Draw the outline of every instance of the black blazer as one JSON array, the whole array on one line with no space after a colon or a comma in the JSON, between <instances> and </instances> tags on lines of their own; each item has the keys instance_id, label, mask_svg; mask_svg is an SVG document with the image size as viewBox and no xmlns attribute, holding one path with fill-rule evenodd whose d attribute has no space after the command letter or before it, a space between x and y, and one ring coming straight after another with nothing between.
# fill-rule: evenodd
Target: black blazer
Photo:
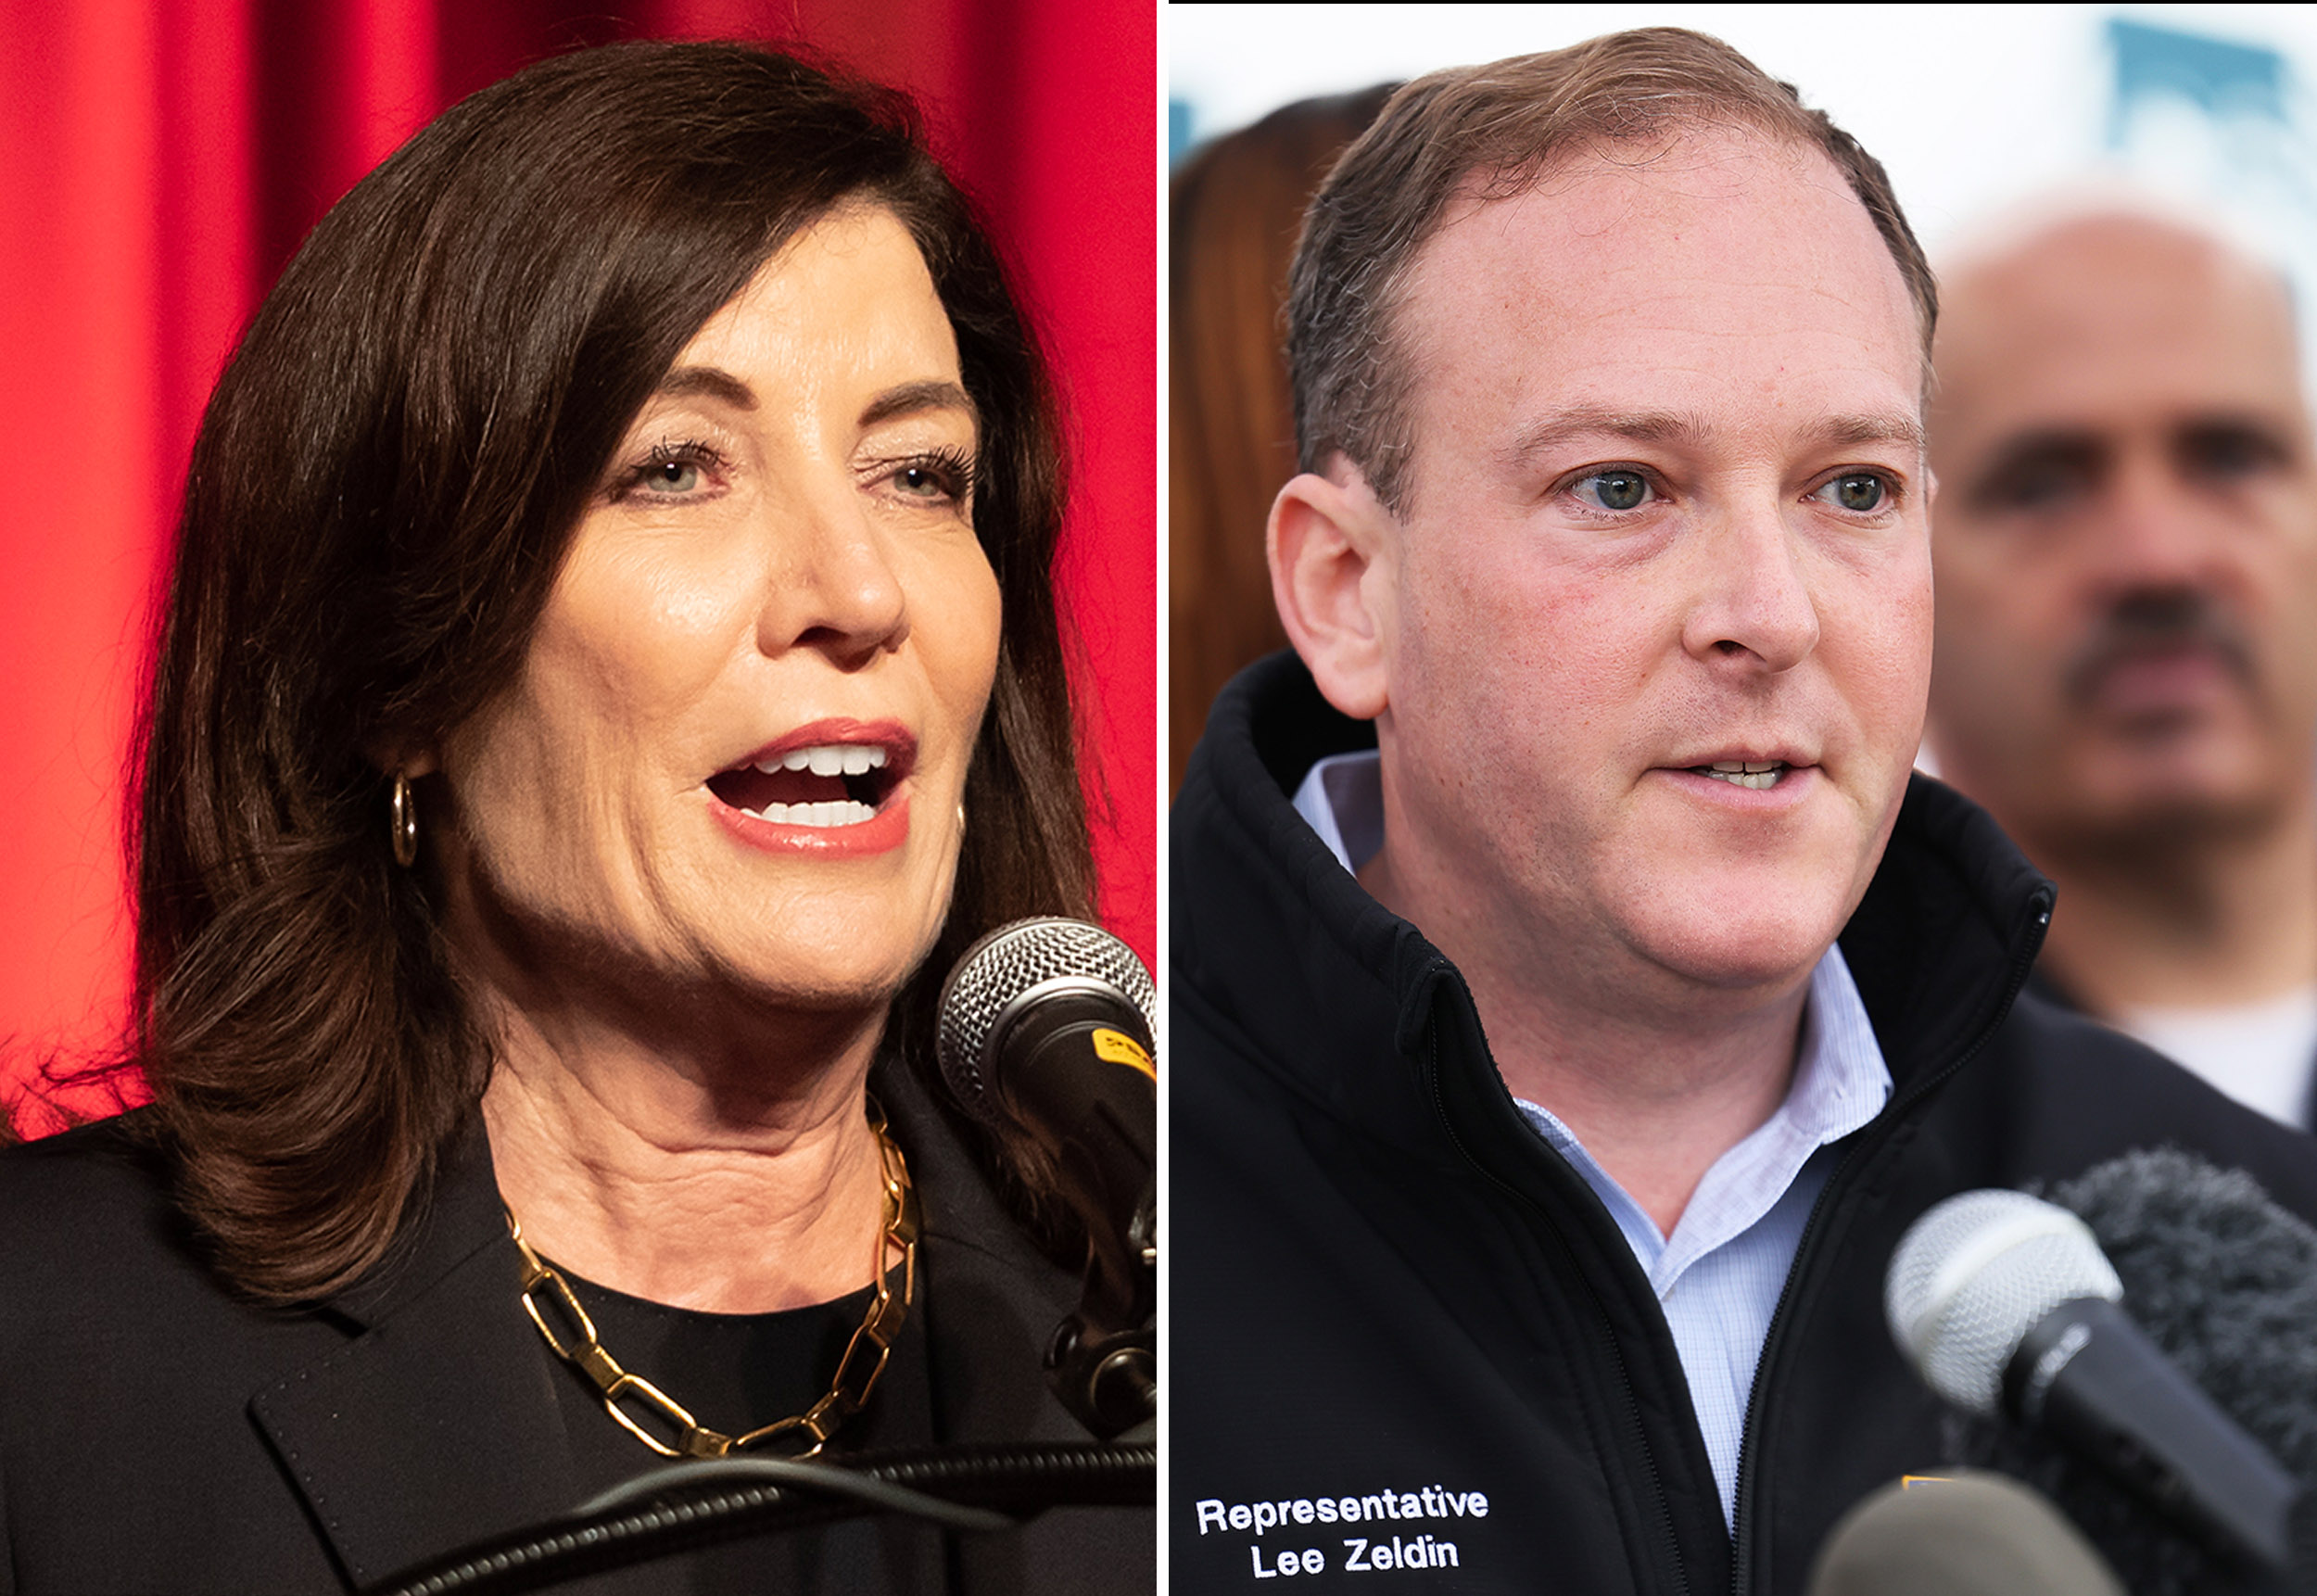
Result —
<instances>
[{"instance_id":1,"label":"black blazer","mask_svg":"<svg viewBox=\"0 0 2317 1596\"><path fill-rule=\"evenodd\" d=\"M551 1379L566 1378L521 1310L517 1269L478 1121L454 1147L423 1221L379 1271L317 1308L292 1311L252 1307L221 1288L171 1199L164 1163L136 1134L133 1115L9 1150L0 1165L0 1594L336 1591L372 1584L446 1550L565 1512L581 1499ZM908 1071L888 1069L877 1083L923 1199L922 1298L937 1440L1085 1439L1045 1389L1043 1345L1076 1300L1077 1281L1037 1253L1011 1222ZM1148 1590L1153 1587L1153 1523L1147 1511L1056 1510L1019 1531L935 1545L936 1583L956 1591ZM745 1588L746 1543L572 1589L721 1590Z\"/></svg>"}]
</instances>

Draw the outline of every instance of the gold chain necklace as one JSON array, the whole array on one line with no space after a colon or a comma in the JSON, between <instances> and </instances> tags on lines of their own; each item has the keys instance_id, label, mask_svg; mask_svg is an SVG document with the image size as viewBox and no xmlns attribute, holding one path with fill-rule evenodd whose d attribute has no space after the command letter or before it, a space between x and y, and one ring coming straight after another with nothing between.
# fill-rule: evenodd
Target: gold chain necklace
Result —
<instances>
[{"instance_id":1,"label":"gold chain necklace","mask_svg":"<svg viewBox=\"0 0 2317 1596\"><path fill-rule=\"evenodd\" d=\"M505 1219L524 1263L523 1306L553 1352L578 1370L596 1387L607 1412L648 1447L665 1456L714 1458L755 1449L797 1432L810 1441L796 1457L812 1457L822 1450L842 1422L863 1408L886 1363L914 1296L919 1210L903 1155L892 1139L880 1106L871 1096L867 1112L880 1147L884 1214L873 1260L875 1283L871 1300L842 1357L829 1389L806 1411L735 1437L706 1428L649 1379L627 1372L601 1343L594 1325L563 1275L538 1256L510 1210ZM901 1287L895 1293L887 1266L889 1250L901 1248ZM563 1321L566 1332L560 1336L549 1322L551 1312ZM647 1422L675 1438L665 1440Z\"/></svg>"}]
</instances>

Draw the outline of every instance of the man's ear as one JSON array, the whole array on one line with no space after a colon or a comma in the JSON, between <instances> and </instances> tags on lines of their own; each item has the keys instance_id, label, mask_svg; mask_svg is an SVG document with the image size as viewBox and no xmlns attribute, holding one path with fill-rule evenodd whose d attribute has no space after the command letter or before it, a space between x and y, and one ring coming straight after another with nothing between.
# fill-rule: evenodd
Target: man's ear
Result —
<instances>
[{"instance_id":1,"label":"man's ear","mask_svg":"<svg viewBox=\"0 0 2317 1596\"><path fill-rule=\"evenodd\" d=\"M1267 550L1274 600L1288 638L1311 672L1323 695L1339 711L1356 719L1374 719L1388 707L1387 644L1397 599L1398 529L1392 516L1375 497L1356 467L1338 462L1341 479L1307 472L1288 481L1275 499L1267 526Z\"/></svg>"}]
</instances>

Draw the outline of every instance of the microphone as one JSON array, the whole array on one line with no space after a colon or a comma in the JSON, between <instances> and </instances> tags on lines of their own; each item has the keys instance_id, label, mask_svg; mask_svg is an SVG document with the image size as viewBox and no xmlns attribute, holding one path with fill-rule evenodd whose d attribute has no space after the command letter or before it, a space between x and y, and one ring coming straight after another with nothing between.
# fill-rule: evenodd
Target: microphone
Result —
<instances>
[{"instance_id":1,"label":"microphone","mask_svg":"<svg viewBox=\"0 0 2317 1596\"><path fill-rule=\"evenodd\" d=\"M1034 1142L1057 1170L1063 1193L1086 1222L1091 1247L1079 1312L1059 1328L1047 1354L1048 1376L1060 1399L1094 1433L1107 1438L1155 1416L1156 1170L1155 990L1140 960L1122 941L1095 926L1065 918L1018 919L985 935L963 954L939 994L936 1054L944 1082L966 1110L1007 1134Z\"/></svg>"},{"instance_id":2,"label":"microphone","mask_svg":"<svg viewBox=\"0 0 2317 1596\"><path fill-rule=\"evenodd\" d=\"M1910 1227L1893 1256L1886 1281L1885 1311L1897 1345L1934 1391L1960 1409L1986 1419L2001 1413L2049 1437L2241 1567L2273 1577L2289 1563L2289 1516L2300 1489L2295 1480L2158 1349L2120 1306L2122 1286L2089 1226L2069 1210L2016 1191L1966 1192L1934 1206Z\"/></svg>"},{"instance_id":3,"label":"microphone","mask_svg":"<svg viewBox=\"0 0 2317 1596\"><path fill-rule=\"evenodd\" d=\"M1073 1147L1100 1166L1083 1172L1088 1222L1123 1230L1151 1177L1155 1150L1154 987L1139 958L1123 942L1097 926L1064 918L1037 918L1013 921L981 937L962 955L940 993L936 1051L943 1079L961 1105L984 1122L1027 1134L1051 1154L1067 1161Z\"/></svg>"},{"instance_id":4,"label":"microphone","mask_svg":"<svg viewBox=\"0 0 2317 1596\"><path fill-rule=\"evenodd\" d=\"M1953 1477L1917 1477L1888 1486L1856 1504L1837 1525L1816 1559L1805 1596L2126 1596L2119 1577L2073 1525L2037 1491L1999 1475L1959 1470Z\"/></svg>"}]
</instances>

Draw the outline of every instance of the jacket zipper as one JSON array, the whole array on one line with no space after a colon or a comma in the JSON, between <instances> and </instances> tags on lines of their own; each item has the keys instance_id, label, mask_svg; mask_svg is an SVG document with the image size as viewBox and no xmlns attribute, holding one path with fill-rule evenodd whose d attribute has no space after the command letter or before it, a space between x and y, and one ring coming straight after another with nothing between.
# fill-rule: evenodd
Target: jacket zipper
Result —
<instances>
[{"instance_id":1,"label":"jacket zipper","mask_svg":"<svg viewBox=\"0 0 2317 1596\"><path fill-rule=\"evenodd\" d=\"M1842 1159L1814 1202L1775 1310L1750 1392L1742 1437L1739 1474L1733 1497L1732 1596L1752 1596L1752 1546L1755 1538L1752 1488L1760 1423L1768 1404L1765 1374L1782 1331L1792 1321L1796 1277L1836 1194L1853 1170L1869 1156L1870 1148L1863 1141ZM2022 988L2042 944L2040 934L2014 957L2003 996L1992 1020L1949 1064L1926 1077L1884 1109L1884 1128L1872 1144L1877 1148L1887 1141L1905 1114L1963 1068L1993 1040ZM2047 928L2051 910L2050 889L2042 888L2031 899L2040 925Z\"/></svg>"},{"instance_id":2,"label":"jacket zipper","mask_svg":"<svg viewBox=\"0 0 2317 1596\"><path fill-rule=\"evenodd\" d=\"M1571 1273L1579 1284L1600 1326L1614 1366L1626 1413L1656 1511L1662 1548L1678 1596L1689 1596L1689 1585L1671 1508L1650 1443L1640 1406L1635 1394L1614 1326L1591 1283L1571 1257ZM1437 1120L1460 1156L1483 1178L1522 1205L1558 1237L1559 1227L1537 1201L1487 1168L1470 1152L1450 1119L1440 1087L1436 1010L1427 1014L1425 1038L1425 1072Z\"/></svg>"}]
</instances>

